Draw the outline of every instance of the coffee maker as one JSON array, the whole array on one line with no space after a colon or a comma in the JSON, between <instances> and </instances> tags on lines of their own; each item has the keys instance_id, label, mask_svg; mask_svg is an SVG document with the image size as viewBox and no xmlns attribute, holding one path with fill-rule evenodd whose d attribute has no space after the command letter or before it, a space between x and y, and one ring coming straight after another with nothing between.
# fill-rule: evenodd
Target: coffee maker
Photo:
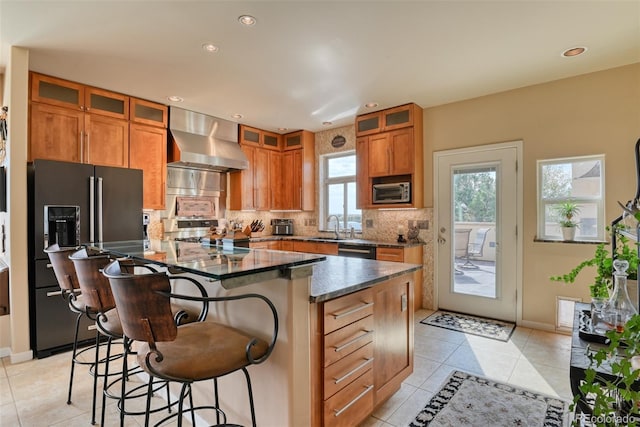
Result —
<instances>
[{"instance_id":1,"label":"coffee maker","mask_svg":"<svg viewBox=\"0 0 640 427\"><path fill-rule=\"evenodd\" d=\"M293 219L271 219L272 233L274 235L294 235L293 224Z\"/></svg>"}]
</instances>

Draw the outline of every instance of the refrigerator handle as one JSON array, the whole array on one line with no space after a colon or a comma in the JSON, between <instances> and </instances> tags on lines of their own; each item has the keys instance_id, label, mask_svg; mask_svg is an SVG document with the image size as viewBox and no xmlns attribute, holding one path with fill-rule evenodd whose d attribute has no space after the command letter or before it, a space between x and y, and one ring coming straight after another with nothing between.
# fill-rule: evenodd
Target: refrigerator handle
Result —
<instances>
[{"instance_id":1,"label":"refrigerator handle","mask_svg":"<svg viewBox=\"0 0 640 427\"><path fill-rule=\"evenodd\" d=\"M97 181L98 184L97 189L97 209L98 231L98 242L103 242L103 178L98 176Z\"/></svg>"},{"instance_id":2,"label":"refrigerator handle","mask_svg":"<svg viewBox=\"0 0 640 427\"><path fill-rule=\"evenodd\" d=\"M92 175L89 179L89 225L90 229L89 234L89 239L92 244L95 239L95 187L94 178Z\"/></svg>"}]
</instances>

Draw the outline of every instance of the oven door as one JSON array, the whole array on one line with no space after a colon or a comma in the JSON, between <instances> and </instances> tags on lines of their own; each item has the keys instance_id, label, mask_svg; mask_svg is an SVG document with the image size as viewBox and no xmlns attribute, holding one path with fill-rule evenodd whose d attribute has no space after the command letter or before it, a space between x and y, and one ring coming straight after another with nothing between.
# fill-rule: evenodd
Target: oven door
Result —
<instances>
[{"instance_id":1,"label":"oven door","mask_svg":"<svg viewBox=\"0 0 640 427\"><path fill-rule=\"evenodd\" d=\"M410 202L410 183L391 183L389 184L374 184L373 189L373 203L383 204L394 203L406 203Z\"/></svg>"}]
</instances>

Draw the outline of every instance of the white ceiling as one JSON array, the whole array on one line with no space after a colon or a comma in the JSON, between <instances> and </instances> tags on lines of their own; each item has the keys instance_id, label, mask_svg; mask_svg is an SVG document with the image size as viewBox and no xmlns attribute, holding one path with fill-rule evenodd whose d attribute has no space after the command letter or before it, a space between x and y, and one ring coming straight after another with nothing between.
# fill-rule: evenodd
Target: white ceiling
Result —
<instances>
[{"instance_id":1,"label":"white ceiling","mask_svg":"<svg viewBox=\"0 0 640 427\"><path fill-rule=\"evenodd\" d=\"M240 122L271 130L279 128L319 130L353 123L354 116L367 111L363 104L376 101L381 109L409 102L428 107L619 66L640 62L640 0L567 1L517 0L485 1L252 1L56 1L0 0L1 65L6 66L10 45L28 48L32 70L168 104L167 95L178 95L185 99L178 106L232 120L234 112L244 115ZM561 51L576 46L588 46L587 54L573 58L561 58ZM242 27L236 18L249 13L258 19L254 27ZM200 47L209 42L219 46L219 52L210 55Z\"/></svg>"}]
</instances>

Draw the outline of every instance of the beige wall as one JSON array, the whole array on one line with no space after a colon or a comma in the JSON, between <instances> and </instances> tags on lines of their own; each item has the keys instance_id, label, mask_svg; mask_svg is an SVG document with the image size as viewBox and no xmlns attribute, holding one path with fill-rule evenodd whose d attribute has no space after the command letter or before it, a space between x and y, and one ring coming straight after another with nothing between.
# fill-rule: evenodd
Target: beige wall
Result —
<instances>
[{"instance_id":1,"label":"beige wall","mask_svg":"<svg viewBox=\"0 0 640 427\"><path fill-rule=\"evenodd\" d=\"M7 198L8 212L0 220L6 224L7 235L6 237L7 251L3 256L9 266L10 276L10 351L12 363L30 359L32 355L29 337L27 238L27 189L26 178L27 142L28 80L29 51L25 48L11 47L10 60L6 70L3 96L5 104L9 106L8 123L9 136L7 143ZM4 347L7 342L4 336L4 330L0 329L3 333L3 337L0 341L0 348Z\"/></svg>"},{"instance_id":2,"label":"beige wall","mask_svg":"<svg viewBox=\"0 0 640 427\"><path fill-rule=\"evenodd\" d=\"M640 63L561 80L424 110L425 165L426 191L425 203L429 206L433 204L433 151L518 140L524 141L523 166L524 191L523 270L523 322L542 327L554 325L556 295L578 297L588 301L588 277L581 277L578 284L566 285L548 281L549 276L563 273L593 253L595 245L533 242L536 236L536 160L605 153L606 205L606 219L608 223L620 214L616 201L626 201L634 197L636 190L634 144L640 136Z\"/></svg>"}]
</instances>

